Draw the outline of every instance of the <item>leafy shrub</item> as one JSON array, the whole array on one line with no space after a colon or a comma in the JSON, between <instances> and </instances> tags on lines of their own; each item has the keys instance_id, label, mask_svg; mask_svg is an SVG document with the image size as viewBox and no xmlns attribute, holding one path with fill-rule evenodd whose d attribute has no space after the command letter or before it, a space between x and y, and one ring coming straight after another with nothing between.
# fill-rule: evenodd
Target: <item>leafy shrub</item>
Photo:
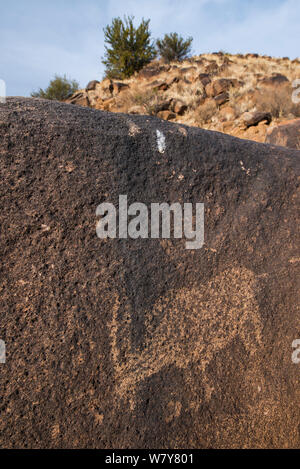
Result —
<instances>
[{"instance_id":1,"label":"leafy shrub","mask_svg":"<svg viewBox=\"0 0 300 469\"><path fill-rule=\"evenodd\" d=\"M188 57L191 53L191 45L194 38L190 37L185 40L180 36L176 33L165 34L164 39L158 39L156 43L158 50L159 54L163 60L167 62L176 61L180 61Z\"/></svg>"},{"instance_id":2,"label":"leafy shrub","mask_svg":"<svg viewBox=\"0 0 300 469\"><path fill-rule=\"evenodd\" d=\"M49 86L44 90L40 88L39 91L30 93L32 97L44 98L45 99L63 101L70 95L77 91L79 87L79 83L75 80L68 80L65 75L62 77L58 75L55 75L54 79L50 81Z\"/></svg>"},{"instance_id":3,"label":"leafy shrub","mask_svg":"<svg viewBox=\"0 0 300 469\"><path fill-rule=\"evenodd\" d=\"M133 22L134 17L125 17L123 22L120 18L114 18L111 25L107 25L104 29L104 33L106 46L105 58L101 61L106 67L106 77L122 79L130 77L133 73L138 71L155 58L156 54L155 48L151 40L151 34L149 30L149 24L150 20L143 20L137 28L134 27Z\"/></svg>"}]
</instances>

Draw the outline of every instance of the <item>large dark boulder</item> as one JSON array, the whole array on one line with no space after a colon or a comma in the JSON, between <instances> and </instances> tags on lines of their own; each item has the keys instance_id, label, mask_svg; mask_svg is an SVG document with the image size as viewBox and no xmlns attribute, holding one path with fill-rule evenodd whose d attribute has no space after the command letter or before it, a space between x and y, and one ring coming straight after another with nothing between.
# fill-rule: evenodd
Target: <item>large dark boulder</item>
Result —
<instances>
[{"instance_id":1,"label":"large dark boulder","mask_svg":"<svg viewBox=\"0 0 300 469\"><path fill-rule=\"evenodd\" d=\"M300 447L299 365L292 361L292 342L300 337L299 320L299 152L238 139L222 134L165 122L155 118L106 113L81 107L35 99L17 98L0 106L1 241L0 314L0 339L6 342L6 364L0 364L0 446L14 448L195 448ZM200 250L185 250L185 239L99 239L96 235L96 206L107 200L117 206L119 194L128 194L128 202L194 202L205 202L205 244Z\"/></svg>"}]
</instances>

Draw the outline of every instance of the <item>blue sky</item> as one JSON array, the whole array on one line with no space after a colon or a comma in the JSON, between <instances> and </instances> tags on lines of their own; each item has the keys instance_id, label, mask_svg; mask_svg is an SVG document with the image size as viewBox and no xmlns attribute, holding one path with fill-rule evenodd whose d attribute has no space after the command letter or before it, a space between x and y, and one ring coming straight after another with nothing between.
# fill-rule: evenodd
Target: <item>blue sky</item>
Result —
<instances>
[{"instance_id":1,"label":"blue sky","mask_svg":"<svg viewBox=\"0 0 300 469\"><path fill-rule=\"evenodd\" d=\"M114 16L135 15L136 23L143 17L151 20L150 27L154 38L161 37L164 33L176 31L184 36L194 36L193 52L197 54L222 50L234 53L255 52L279 57L288 56L292 59L300 55L300 0L294 0L57 0L0 0L0 79L5 79L8 95L16 95L29 96L31 91L40 87L45 88L54 74L65 74L70 78L77 79L83 88L91 79L101 79L104 71L101 59L104 53L104 43L103 28Z\"/></svg>"}]
</instances>

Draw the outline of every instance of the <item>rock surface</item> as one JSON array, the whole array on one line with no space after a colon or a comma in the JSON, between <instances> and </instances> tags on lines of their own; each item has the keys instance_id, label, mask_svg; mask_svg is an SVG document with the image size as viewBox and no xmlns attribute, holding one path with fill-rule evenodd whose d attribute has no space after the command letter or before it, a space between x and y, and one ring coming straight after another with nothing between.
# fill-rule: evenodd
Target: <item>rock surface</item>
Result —
<instances>
[{"instance_id":1,"label":"rock surface","mask_svg":"<svg viewBox=\"0 0 300 469\"><path fill-rule=\"evenodd\" d=\"M256 112L247 112L242 115L241 118L246 127L250 127L258 124L265 121L269 124L271 123L272 119L271 113L255 111Z\"/></svg>"},{"instance_id":2,"label":"rock surface","mask_svg":"<svg viewBox=\"0 0 300 469\"><path fill-rule=\"evenodd\" d=\"M205 87L206 93L208 97L216 97L228 91L231 87L238 86L239 84L237 80L224 78L220 78L216 79Z\"/></svg>"},{"instance_id":3,"label":"rock surface","mask_svg":"<svg viewBox=\"0 0 300 469\"><path fill-rule=\"evenodd\" d=\"M89 82L86 87L86 92L95 90L97 85L101 83L97 80L93 80Z\"/></svg>"},{"instance_id":4,"label":"rock surface","mask_svg":"<svg viewBox=\"0 0 300 469\"><path fill-rule=\"evenodd\" d=\"M289 82L288 78L285 76L281 74L274 74L273 76L269 77L264 77L263 79L259 80L259 85L262 86L269 86L273 87L275 86L279 86L283 84L288 84Z\"/></svg>"},{"instance_id":5,"label":"rock surface","mask_svg":"<svg viewBox=\"0 0 300 469\"><path fill-rule=\"evenodd\" d=\"M1 407L0 447L21 448L300 448L299 366L292 362L292 342L300 337L299 320L299 152L238 139L222 134L170 123L151 117L102 112L81 107L35 99L17 99L0 106L1 240L1 305L0 338L6 342L7 364L0 364ZM96 207L104 200L118 205L119 194L128 194L128 202L205 203L205 245L197 251L185 250L185 239L99 239L96 235ZM157 130L165 139L165 150L160 152L157 143Z\"/></svg>"},{"instance_id":6,"label":"rock surface","mask_svg":"<svg viewBox=\"0 0 300 469\"><path fill-rule=\"evenodd\" d=\"M274 145L284 146L289 148L300 149L300 119L296 119L289 121L285 121L271 128L267 132L266 138L266 142Z\"/></svg>"}]
</instances>

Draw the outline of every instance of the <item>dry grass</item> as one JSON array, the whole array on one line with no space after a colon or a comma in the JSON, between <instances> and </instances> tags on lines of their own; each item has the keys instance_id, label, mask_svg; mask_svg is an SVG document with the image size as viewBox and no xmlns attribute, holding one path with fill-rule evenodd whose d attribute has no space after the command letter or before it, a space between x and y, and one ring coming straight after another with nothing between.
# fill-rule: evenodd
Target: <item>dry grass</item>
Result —
<instances>
[{"instance_id":1,"label":"dry grass","mask_svg":"<svg viewBox=\"0 0 300 469\"><path fill-rule=\"evenodd\" d=\"M155 115L158 113L162 98L159 96L158 92L151 90L142 91L138 91L134 93L133 92L132 99L134 104L140 106L144 108L146 113L150 115Z\"/></svg>"},{"instance_id":2,"label":"dry grass","mask_svg":"<svg viewBox=\"0 0 300 469\"><path fill-rule=\"evenodd\" d=\"M291 88L285 87L279 87L272 90L259 90L259 79L268 76L279 73L285 75L291 83L294 79L300 78L300 64L284 59L279 59L268 57L255 57L230 54L222 51L218 54L204 54L182 62L177 70L172 68L170 72L159 74L158 80L165 80L170 78L170 74L177 75L181 68L196 67L187 72L178 83L176 83L166 91L162 95L135 85L133 90L127 93L128 104L127 108L134 105L142 106L146 114L155 115L159 109L162 100L172 99L181 101L188 106L188 111L181 117L181 121L194 125L204 125L211 124L217 120L218 112L217 106L211 99L203 103L203 99L205 95L205 90L202 84L197 78L198 74L204 72L207 65L215 62L220 69L216 76L218 78L236 78L244 84L240 87L232 87L229 91L229 100L228 105L232 107L236 116L240 116L244 112L256 109L271 113L273 118L296 117L300 115L299 106L294 105L291 100Z\"/></svg>"},{"instance_id":3,"label":"dry grass","mask_svg":"<svg viewBox=\"0 0 300 469\"><path fill-rule=\"evenodd\" d=\"M292 91L291 84L295 79L300 78L300 62L270 57L256 57L241 54L233 55L222 51L217 54L205 54L193 57L180 63L171 63L167 70L160 61L155 61L153 66L157 65L157 73L149 77L136 74L123 82L128 84L129 88L116 95L110 110L128 113L133 112L144 114L155 115L164 108L164 103L172 102L171 111L176 101L182 102L187 108L183 115L177 116L176 121L191 125L217 130L225 128L230 132L238 125L240 117L244 112L257 110L271 113L274 121L289 118L300 117L300 106L292 103ZM206 97L205 88L199 78L199 74L210 73L210 79L221 78L230 78L238 80L242 85L230 88L228 102L218 108L214 100ZM270 77L275 74L282 74L288 78L290 86L281 86L263 89L260 85L260 79ZM163 82L170 83L175 76L179 81L174 82L166 91L155 91L155 87ZM214 65L218 66L213 70Z\"/></svg>"},{"instance_id":4,"label":"dry grass","mask_svg":"<svg viewBox=\"0 0 300 469\"><path fill-rule=\"evenodd\" d=\"M196 82L189 84L185 83L184 81L180 81L180 82L173 85L165 94L168 99L172 99L181 101L185 103L188 107L188 108L193 110L197 109L203 99L204 93L204 88L201 82Z\"/></svg>"},{"instance_id":5,"label":"dry grass","mask_svg":"<svg viewBox=\"0 0 300 469\"><path fill-rule=\"evenodd\" d=\"M152 89L146 89L141 86L140 87L136 87L125 92L122 95L119 99L120 107L124 112L129 112L130 108L137 106L141 107L144 111L145 114L152 115L157 115L165 98L158 92Z\"/></svg>"},{"instance_id":6,"label":"dry grass","mask_svg":"<svg viewBox=\"0 0 300 469\"><path fill-rule=\"evenodd\" d=\"M292 100L292 88L289 86L283 86L275 89L271 89L261 90L255 95L255 104L257 110L271 113L273 118L291 118L300 116L300 106L293 103Z\"/></svg>"},{"instance_id":7,"label":"dry grass","mask_svg":"<svg viewBox=\"0 0 300 469\"><path fill-rule=\"evenodd\" d=\"M202 125L211 123L213 118L217 113L217 106L214 100L208 100L203 104L198 107L194 112L194 118L195 124L197 124Z\"/></svg>"}]
</instances>

